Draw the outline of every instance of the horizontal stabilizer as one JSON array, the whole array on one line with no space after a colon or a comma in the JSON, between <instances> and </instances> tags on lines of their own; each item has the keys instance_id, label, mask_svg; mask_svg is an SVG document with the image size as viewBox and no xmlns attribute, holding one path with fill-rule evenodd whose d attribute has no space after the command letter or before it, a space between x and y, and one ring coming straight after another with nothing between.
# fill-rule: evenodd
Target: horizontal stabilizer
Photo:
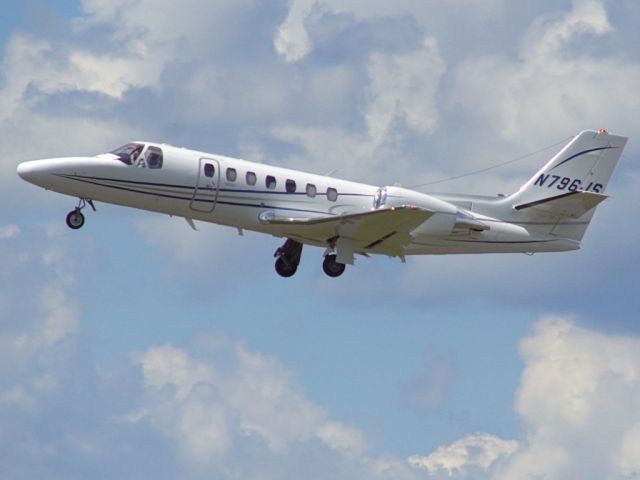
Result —
<instances>
[{"instance_id":1,"label":"horizontal stabilizer","mask_svg":"<svg viewBox=\"0 0 640 480\"><path fill-rule=\"evenodd\" d=\"M345 238L353 241L356 251L366 252L371 249L375 249L381 253L396 255L400 254L402 247L411 242L410 232L433 215L431 211L411 206L399 206L349 214L305 217L284 217L278 216L273 212L267 211L260 214L260 221L265 224L286 226L286 236L294 238L301 238L323 243L336 238Z\"/></svg>"},{"instance_id":2,"label":"horizontal stabilizer","mask_svg":"<svg viewBox=\"0 0 640 480\"><path fill-rule=\"evenodd\" d=\"M578 218L594 208L608 197L602 194L592 192L578 191L574 191L560 195L518 205L514 207L517 210L533 209L533 210L562 217Z\"/></svg>"}]
</instances>

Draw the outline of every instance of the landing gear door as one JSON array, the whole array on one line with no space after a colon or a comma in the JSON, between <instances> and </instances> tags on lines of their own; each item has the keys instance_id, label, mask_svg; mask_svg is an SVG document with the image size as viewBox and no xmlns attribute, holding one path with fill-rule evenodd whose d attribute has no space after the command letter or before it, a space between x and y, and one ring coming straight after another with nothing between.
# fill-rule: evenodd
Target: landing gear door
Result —
<instances>
[{"instance_id":1,"label":"landing gear door","mask_svg":"<svg viewBox=\"0 0 640 480\"><path fill-rule=\"evenodd\" d=\"M220 170L219 161L209 158L200 158L194 191L190 204L190 208L195 211L207 213L211 213L215 208L218 198L219 188Z\"/></svg>"}]
</instances>

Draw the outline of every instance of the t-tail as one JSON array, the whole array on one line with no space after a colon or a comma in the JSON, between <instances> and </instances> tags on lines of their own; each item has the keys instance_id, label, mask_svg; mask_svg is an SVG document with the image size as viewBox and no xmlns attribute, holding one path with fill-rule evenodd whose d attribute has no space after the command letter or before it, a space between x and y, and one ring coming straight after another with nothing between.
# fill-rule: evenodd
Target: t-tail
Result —
<instances>
[{"instance_id":1,"label":"t-tail","mask_svg":"<svg viewBox=\"0 0 640 480\"><path fill-rule=\"evenodd\" d=\"M607 198L605 190L627 141L626 137L612 135L602 129L598 131L585 130L572 139L567 145L514 194L506 199L514 210L518 212L518 221L525 225L530 232L581 241L598 204Z\"/></svg>"}]
</instances>

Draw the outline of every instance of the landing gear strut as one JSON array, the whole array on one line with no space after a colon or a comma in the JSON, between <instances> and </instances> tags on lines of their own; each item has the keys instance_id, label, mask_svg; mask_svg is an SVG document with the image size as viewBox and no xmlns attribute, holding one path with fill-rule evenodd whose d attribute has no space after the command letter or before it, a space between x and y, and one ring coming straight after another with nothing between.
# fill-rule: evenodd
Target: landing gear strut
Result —
<instances>
[{"instance_id":1,"label":"landing gear strut","mask_svg":"<svg viewBox=\"0 0 640 480\"><path fill-rule=\"evenodd\" d=\"M82 227L85 222L85 218L81 210L86 206L87 202L95 212L96 210L92 200L88 199L80 198L78 205L75 209L69 212L66 217L66 223L69 228L76 230Z\"/></svg>"},{"instance_id":2,"label":"landing gear strut","mask_svg":"<svg viewBox=\"0 0 640 480\"><path fill-rule=\"evenodd\" d=\"M324 259L323 264L323 269L326 274L331 277L337 277L341 275L346 270L346 265L342 263L337 263L335 254L327 254Z\"/></svg>"},{"instance_id":3,"label":"landing gear strut","mask_svg":"<svg viewBox=\"0 0 640 480\"><path fill-rule=\"evenodd\" d=\"M290 277L296 273L300 261L303 244L291 239L287 239L283 245L277 249L274 255L277 259L275 265L276 272L283 277Z\"/></svg>"}]
</instances>

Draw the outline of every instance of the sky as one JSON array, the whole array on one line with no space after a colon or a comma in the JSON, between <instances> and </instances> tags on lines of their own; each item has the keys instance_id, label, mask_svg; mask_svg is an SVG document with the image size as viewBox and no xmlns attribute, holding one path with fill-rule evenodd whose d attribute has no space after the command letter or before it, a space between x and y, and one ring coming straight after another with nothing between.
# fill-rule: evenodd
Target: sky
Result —
<instances>
[{"instance_id":1,"label":"sky","mask_svg":"<svg viewBox=\"0 0 640 480\"><path fill-rule=\"evenodd\" d=\"M0 470L3 478L368 479L640 479L640 292L637 281L640 185L640 121L640 4L635 0L542 0L534 3L499 0L340 0L114 0L8 1L0 17L0 292ZM77 201L22 182L14 171L22 160L103 153L132 140L157 141L323 174L380 185L416 186L525 157L498 169L425 187L421 190L489 194L513 192L576 132L603 127L630 139L580 251L560 254L459 256L360 259L337 280L321 273L322 249L305 247L298 274L287 280L275 275L272 256L281 239L200 223L197 233L182 219L98 203L80 231L68 230L63 219Z\"/></svg>"}]
</instances>

